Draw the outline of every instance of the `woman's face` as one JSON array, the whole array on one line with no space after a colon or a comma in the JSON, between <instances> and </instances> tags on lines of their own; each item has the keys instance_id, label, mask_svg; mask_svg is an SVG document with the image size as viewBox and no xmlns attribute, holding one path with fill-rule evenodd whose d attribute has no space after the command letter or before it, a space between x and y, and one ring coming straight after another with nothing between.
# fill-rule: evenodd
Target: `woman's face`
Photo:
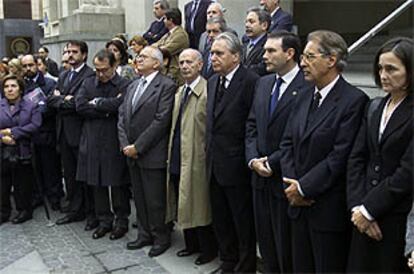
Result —
<instances>
[{"instance_id":1,"label":"woman's face","mask_svg":"<svg viewBox=\"0 0 414 274\"><path fill-rule=\"evenodd\" d=\"M9 102L14 102L20 99L21 94L19 85L18 84L17 80L13 79L9 79L3 84L4 90L4 94L6 98Z\"/></svg>"},{"instance_id":2,"label":"woman's face","mask_svg":"<svg viewBox=\"0 0 414 274\"><path fill-rule=\"evenodd\" d=\"M143 48L143 46L139 44L134 41L132 41L131 44L131 48L135 54L139 54Z\"/></svg>"},{"instance_id":3,"label":"woman's face","mask_svg":"<svg viewBox=\"0 0 414 274\"><path fill-rule=\"evenodd\" d=\"M116 61L119 62L121 58L121 54L119 50L115 45L111 44L112 45L109 45L108 49L114 54L115 58Z\"/></svg>"},{"instance_id":4,"label":"woman's face","mask_svg":"<svg viewBox=\"0 0 414 274\"><path fill-rule=\"evenodd\" d=\"M9 63L9 70L11 74L15 74L16 75L18 71L17 67L14 65Z\"/></svg>"},{"instance_id":5,"label":"woman's face","mask_svg":"<svg viewBox=\"0 0 414 274\"><path fill-rule=\"evenodd\" d=\"M387 52L380 55L378 64L379 70L379 75L381 83L382 89L388 93L399 92L407 89L407 73L406 69L404 65L398 57L392 52Z\"/></svg>"},{"instance_id":6,"label":"woman's face","mask_svg":"<svg viewBox=\"0 0 414 274\"><path fill-rule=\"evenodd\" d=\"M0 80L1 80L7 75L6 71L2 70L0 70Z\"/></svg>"}]
</instances>

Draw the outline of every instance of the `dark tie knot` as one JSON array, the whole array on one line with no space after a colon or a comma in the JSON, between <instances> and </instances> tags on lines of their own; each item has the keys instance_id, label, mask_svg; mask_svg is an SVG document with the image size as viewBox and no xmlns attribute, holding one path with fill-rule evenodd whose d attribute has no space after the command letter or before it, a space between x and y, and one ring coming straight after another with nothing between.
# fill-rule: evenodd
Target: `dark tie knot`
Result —
<instances>
[{"instance_id":1,"label":"dark tie knot","mask_svg":"<svg viewBox=\"0 0 414 274\"><path fill-rule=\"evenodd\" d=\"M226 77L222 76L220 78L220 85L222 88L226 88L226 84L225 86L227 80Z\"/></svg>"},{"instance_id":2,"label":"dark tie knot","mask_svg":"<svg viewBox=\"0 0 414 274\"><path fill-rule=\"evenodd\" d=\"M316 92L314 95L314 100L320 101L320 100L322 97L320 93L321 92Z\"/></svg>"}]
</instances>

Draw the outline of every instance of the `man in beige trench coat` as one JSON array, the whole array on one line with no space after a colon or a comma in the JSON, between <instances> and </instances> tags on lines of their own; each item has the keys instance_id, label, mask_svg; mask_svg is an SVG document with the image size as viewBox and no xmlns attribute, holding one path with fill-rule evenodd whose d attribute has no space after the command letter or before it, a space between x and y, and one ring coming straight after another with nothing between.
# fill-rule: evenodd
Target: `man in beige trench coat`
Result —
<instances>
[{"instance_id":1,"label":"man in beige trench coat","mask_svg":"<svg viewBox=\"0 0 414 274\"><path fill-rule=\"evenodd\" d=\"M171 131L169 145L169 161L167 189L167 222L177 219L178 225L183 229L186 248L176 254L180 257L188 256L200 251L200 256L196 259L195 264L200 265L210 262L217 256L217 246L213 230L211 226L211 212L209 194L209 186L206 173L205 144L207 92L207 81L199 75L202 68L202 56L198 51L191 49L186 49L179 55L179 66L181 75L185 81L184 85L180 86L175 96Z\"/></svg>"}]
</instances>

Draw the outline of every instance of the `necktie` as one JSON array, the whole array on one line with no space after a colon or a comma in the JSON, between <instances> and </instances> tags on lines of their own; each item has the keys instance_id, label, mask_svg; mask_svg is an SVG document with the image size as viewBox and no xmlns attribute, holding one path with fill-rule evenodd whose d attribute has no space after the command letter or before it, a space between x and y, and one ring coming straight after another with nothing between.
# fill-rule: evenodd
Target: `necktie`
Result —
<instances>
[{"instance_id":1,"label":"necktie","mask_svg":"<svg viewBox=\"0 0 414 274\"><path fill-rule=\"evenodd\" d=\"M316 92L314 95L311 107L311 111L312 113L318 109L319 108L320 100L322 97L320 93L321 92Z\"/></svg>"},{"instance_id":2,"label":"necktie","mask_svg":"<svg viewBox=\"0 0 414 274\"><path fill-rule=\"evenodd\" d=\"M274 86L271 96L271 98L269 110L269 116L271 116L274 111L275 110L278 103L278 99L280 94L280 88L283 82L283 80L280 76L277 80L275 85Z\"/></svg>"},{"instance_id":3,"label":"necktie","mask_svg":"<svg viewBox=\"0 0 414 274\"><path fill-rule=\"evenodd\" d=\"M136 90L132 99L132 105L134 111L136 109L137 103L145 90L145 86L147 81L143 78L141 78Z\"/></svg>"},{"instance_id":4,"label":"necktie","mask_svg":"<svg viewBox=\"0 0 414 274\"><path fill-rule=\"evenodd\" d=\"M198 4L199 0L193 0L193 3L191 11L191 18L190 25L191 31L195 32L194 31L194 21L195 19L198 6Z\"/></svg>"},{"instance_id":5,"label":"necktie","mask_svg":"<svg viewBox=\"0 0 414 274\"><path fill-rule=\"evenodd\" d=\"M70 73L69 78L69 82L71 83L76 77L78 73L74 70L73 69Z\"/></svg>"},{"instance_id":6,"label":"necktie","mask_svg":"<svg viewBox=\"0 0 414 274\"><path fill-rule=\"evenodd\" d=\"M225 84L227 79L223 76L221 76L220 79L219 87L218 87L216 95L215 106L217 106L219 105L226 90Z\"/></svg>"},{"instance_id":7,"label":"necktie","mask_svg":"<svg viewBox=\"0 0 414 274\"><path fill-rule=\"evenodd\" d=\"M246 56L246 59L249 55L251 51L254 47L254 45L251 41L247 47L246 54L245 58Z\"/></svg>"}]
</instances>

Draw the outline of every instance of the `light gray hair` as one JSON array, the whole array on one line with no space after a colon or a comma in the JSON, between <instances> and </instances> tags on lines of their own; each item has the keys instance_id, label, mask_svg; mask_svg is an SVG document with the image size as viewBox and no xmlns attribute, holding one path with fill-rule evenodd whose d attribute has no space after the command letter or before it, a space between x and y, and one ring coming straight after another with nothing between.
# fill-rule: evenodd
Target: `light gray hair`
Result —
<instances>
[{"instance_id":1,"label":"light gray hair","mask_svg":"<svg viewBox=\"0 0 414 274\"><path fill-rule=\"evenodd\" d=\"M212 17L214 18L209 18L206 23L206 25L209 24L219 24L220 30L221 32L225 32L227 29L227 24L224 18L222 17Z\"/></svg>"},{"instance_id":2,"label":"light gray hair","mask_svg":"<svg viewBox=\"0 0 414 274\"><path fill-rule=\"evenodd\" d=\"M160 64L159 69L160 71L164 66L163 59L163 55L159 48L151 46L147 46L147 47L152 49L153 50L150 57L151 57L157 60L159 63Z\"/></svg>"},{"instance_id":3,"label":"light gray hair","mask_svg":"<svg viewBox=\"0 0 414 274\"><path fill-rule=\"evenodd\" d=\"M339 72L343 71L347 64L348 51L347 44L343 38L343 37L336 33L331 31L325 30L318 30L310 33L308 36L306 41L314 41L318 43L319 47L319 52L326 55L336 55L337 59L336 67Z\"/></svg>"},{"instance_id":4,"label":"light gray hair","mask_svg":"<svg viewBox=\"0 0 414 274\"><path fill-rule=\"evenodd\" d=\"M242 53L242 45L240 41L236 35L230 32L224 32L220 34L215 38L215 42L219 40L223 40L226 44L228 48L229 51L233 54L238 54L241 59Z\"/></svg>"},{"instance_id":5,"label":"light gray hair","mask_svg":"<svg viewBox=\"0 0 414 274\"><path fill-rule=\"evenodd\" d=\"M207 7L210 7L214 5L219 7L220 11L224 14L226 12L226 8L224 8L222 4L218 2L213 2Z\"/></svg>"},{"instance_id":6,"label":"light gray hair","mask_svg":"<svg viewBox=\"0 0 414 274\"><path fill-rule=\"evenodd\" d=\"M166 10L170 8L169 4L167 0L154 0L153 3L153 5L160 4L160 7L164 10Z\"/></svg>"},{"instance_id":7,"label":"light gray hair","mask_svg":"<svg viewBox=\"0 0 414 274\"><path fill-rule=\"evenodd\" d=\"M188 49L184 49L180 54L180 56L184 53L189 52L190 54L190 52L195 54L196 60L201 61L203 61L203 57L201 53L197 50L190 48L186 48Z\"/></svg>"}]
</instances>

